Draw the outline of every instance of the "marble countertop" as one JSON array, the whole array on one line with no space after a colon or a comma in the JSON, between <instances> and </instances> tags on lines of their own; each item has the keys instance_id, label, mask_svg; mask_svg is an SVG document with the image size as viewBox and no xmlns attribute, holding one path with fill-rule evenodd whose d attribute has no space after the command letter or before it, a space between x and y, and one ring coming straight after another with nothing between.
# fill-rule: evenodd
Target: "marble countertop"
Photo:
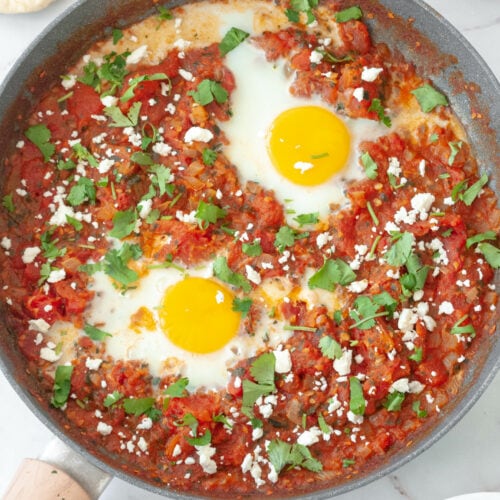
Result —
<instances>
[{"instance_id":1,"label":"marble countertop","mask_svg":"<svg viewBox=\"0 0 500 500\"><path fill-rule=\"evenodd\" d=\"M500 373L469 413L441 440L413 461L386 477L350 493L339 496L338 500L402 500L441 500L452 496L481 491L500 492ZM37 457L53 436L23 404L4 376L0 373L0 398L2 409L0 416L0 494L4 491L22 459L28 457ZM500 1L494 0L428 0L429 4L451 22L471 43L492 69L496 76L500 79L500 58L497 53L500 42ZM58 0L45 10L34 14L12 16L0 14L0 81L5 77L10 67L39 32L61 12L71 4L73 0ZM100 499L105 500L153 500L163 498L146 492L118 479L113 479Z\"/></svg>"}]
</instances>

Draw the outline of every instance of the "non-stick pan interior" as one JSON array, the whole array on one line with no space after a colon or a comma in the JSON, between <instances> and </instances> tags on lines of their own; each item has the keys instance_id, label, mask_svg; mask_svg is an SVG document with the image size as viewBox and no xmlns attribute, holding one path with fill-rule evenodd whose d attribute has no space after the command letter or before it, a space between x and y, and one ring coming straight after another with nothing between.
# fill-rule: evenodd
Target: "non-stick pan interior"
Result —
<instances>
[{"instance_id":1,"label":"non-stick pan interior","mask_svg":"<svg viewBox=\"0 0 500 500\"><path fill-rule=\"evenodd\" d=\"M454 109L464 125L478 160L480 170L489 174L491 186L498 192L500 127L500 107L495 105L500 94L500 86L495 77L475 51L456 30L421 0L358 0L364 12L375 15L369 21L376 41L381 41L396 49L416 65L420 73L429 76L440 89L447 94ZM62 73L61 67L76 61L92 43L110 33L111 26L122 27L153 13L158 2L151 0L83 0L78 2L57 20L28 48L0 88L0 153L5 156L13 146L12 136L16 134L17 123L30 113L31 105ZM497 335L493 334L485 340L469 370L460 396L447 410L442 412L440 420L422 432L413 447L396 452L378 467L346 483L301 498L327 498L354 489L380 477L399 467L416 456L446 433L469 409L480 396L500 366L500 343ZM142 481L137 477L124 472L115 458L79 439L78 435L64 430L62 413L46 406L37 395L37 382L25 368L25 360L17 349L14 337L8 331L4 321L0 321L0 365L21 397L35 414L57 435L97 465L111 473L153 492L166 494L173 498L191 498ZM181 5L182 1L164 2L166 8ZM6 315L6 310L0 309L0 314Z\"/></svg>"}]
</instances>

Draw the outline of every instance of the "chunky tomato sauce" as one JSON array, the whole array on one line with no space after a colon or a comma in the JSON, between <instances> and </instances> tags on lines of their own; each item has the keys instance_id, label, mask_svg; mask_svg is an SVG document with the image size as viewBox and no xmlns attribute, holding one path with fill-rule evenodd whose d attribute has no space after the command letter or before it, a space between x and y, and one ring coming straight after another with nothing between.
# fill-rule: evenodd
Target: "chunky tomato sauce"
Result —
<instances>
[{"instance_id":1,"label":"chunky tomato sauce","mask_svg":"<svg viewBox=\"0 0 500 500\"><path fill-rule=\"evenodd\" d=\"M497 297L491 281L499 262L495 241L500 219L494 195L478 172L469 147L442 94L429 111L413 90L434 88L406 62L394 57L386 46L374 44L360 14L336 22L337 2L323 2L311 12L294 11L287 3L289 26L251 36L245 41L263 49L269 62L285 59L295 76L290 92L299 97L318 95L338 113L355 119L393 120L384 137L362 143L359 161L366 173L347 187L347 207L333 207L327 218L296 229L286 225L286 209L266 186L239 181L238 170L223 153L228 141L218 124L231 120L231 96L236 84L218 42L202 47L171 48L157 65L126 61L129 55L109 54L53 87L37 105L13 154L4 159L3 211L0 226L3 299L9 306L9 322L31 373L42 381L46 398L85 441L116 456L116 465L145 480L177 490L212 496L254 496L297 494L341 483L375 466L391 451L410 445L456 395L476 346L487 339ZM145 272L138 257L113 262L136 274L128 282L111 273L112 233L120 244L133 245L151 263L192 267L222 254L230 271L246 279L249 265L262 281L285 278L298 287L308 268L315 272L308 285L334 294L339 307L308 303L292 293L269 311L254 301L242 319L243 335L253 335L262 315L270 315L287 323L292 335L276 349L263 345L254 357L240 360L228 373L227 386L217 391L191 389L180 375L153 377L146 362L114 359L106 351L104 339L84 333L73 340L72 371L62 374L59 347L46 335L58 320L84 328L87 309L94 298L92 266L103 262L124 295ZM204 80L218 83L229 97L200 105L193 95ZM224 211L224 216L187 221L184 216L200 210L200 199ZM261 253L249 256L238 237L243 234L260 243ZM210 132L209 139L186 141L186 134L194 127ZM239 298L249 297L259 286L247 279L247 291L230 282ZM325 28L334 23L337 40L326 43ZM144 312L134 317L140 322L148 322ZM316 17L315 25L306 23L308 14ZM378 69L375 79L363 72ZM147 200L148 214L139 206Z\"/></svg>"}]
</instances>

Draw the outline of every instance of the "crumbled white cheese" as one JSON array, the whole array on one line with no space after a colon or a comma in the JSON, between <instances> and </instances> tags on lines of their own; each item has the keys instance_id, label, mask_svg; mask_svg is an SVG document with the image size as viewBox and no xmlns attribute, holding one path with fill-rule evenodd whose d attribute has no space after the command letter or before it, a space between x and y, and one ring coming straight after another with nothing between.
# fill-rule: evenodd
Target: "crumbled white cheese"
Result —
<instances>
[{"instance_id":1,"label":"crumbled white cheese","mask_svg":"<svg viewBox=\"0 0 500 500\"><path fill-rule=\"evenodd\" d=\"M302 432L299 436L297 440L298 444L306 446L310 446L318 442L319 442L319 438L322 434L322 431L317 427L311 427L311 428Z\"/></svg>"},{"instance_id":2,"label":"crumbled white cheese","mask_svg":"<svg viewBox=\"0 0 500 500\"><path fill-rule=\"evenodd\" d=\"M40 350L40 358L50 362L54 362L58 361L61 357L63 353L56 354L56 353L52 348L48 347L42 347Z\"/></svg>"},{"instance_id":3,"label":"crumbled white cheese","mask_svg":"<svg viewBox=\"0 0 500 500\"><path fill-rule=\"evenodd\" d=\"M291 371L292 367L292 363L289 349L288 351L287 349L284 350L277 350L273 351L275 358L275 373L287 373Z\"/></svg>"},{"instance_id":4,"label":"crumbled white cheese","mask_svg":"<svg viewBox=\"0 0 500 500\"><path fill-rule=\"evenodd\" d=\"M6 237L3 237L0 243L0 246L6 250L10 250L12 246L12 242L10 238Z\"/></svg>"},{"instance_id":5,"label":"crumbled white cheese","mask_svg":"<svg viewBox=\"0 0 500 500\"><path fill-rule=\"evenodd\" d=\"M77 76L72 74L73 75L67 75L62 78L61 83L61 84L65 90L69 90L75 86L77 80Z\"/></svg>"},{"instance_id":6,"label":"crumbled white cheese","mask_svg":"<svg viewBox=\"0 0 500 500\"><path fill-rule=\"evenodd\" d=\"M333 361L333 367L340 376L344 376L349 374L351 370L352 358L352 350L344 349L341 357Z\"/></svg>"},{"instance_id":7,"label":"crumbled white cheese","mask_svg":"<svg viewBox=\"0 0 500 500\"><path fill-rule=\"evenodd\" d=\"M362 279L364 280L356 281L352 282L347 288L352 293L361 293L367 289L368 285L368 280L366 279Z\"/></svg>"},{"instance_id":8,"label":"crumbled white cheese","mask_svg":"<svg viewBox=\"0 0 500 500\"><path fill-rule=\"evenodd\" d=\"M103 361L102 359L94 358L96 359L88 358L87 357L85 364L86 367L90 370L98 370L101 365Z\"/></svg>"},{"instance_id":9,"label":"crumbled white cheese","mask_svg":"<svg viewBox=\"0 0 500 500\"><path fill-rule=\"evenodd\" d=\"M65 279L66 277L66 273L64 269L55 269L50 272L50 273L47 279L48 284L49 283L56 283L61 281Z\"/></svg>"},{"instance_id":10,"label":"crumbled white cheese","mask_svg":"<svg viewBox=\"0 0 500 500\"><path fill-rule=\"evenodd\" d=\"M136 64L140 62L146 55L147 54L148 46L146 45L142 45L136 49L127 57L126 62L127 65Z\"/></svg>"},{"instance_id":11,"label":"crumbled white cheese","mask_svg":"<svg viewBox=\"0 0 500 500\"><path fill-rule=\"evenodd\" d=\"M169 156L172 151L172 147L165 143L159 142L155 144L154 144L152 148L153 151L161 156Z\"/></svg>"},{"instance_id":12,"label":"crumbled white cheese","mask_svg":"<svg viewBox=\"0 0 500 500\"><path fill-rule=\"evenodd\" d=\"M103 422L99 422L96 429L101 435L106 436L112 433L113 427Z\"/></svg>"},{"instance_id":13,"label":"crumbled white cheese","mask_svg":"<svg viewBox=\"0 0 500 500\"><path fill-rule=\"evenodd\" d=\"M365 92L363 87L358 87L353 91L353 95L355 99L359 102L361 102L364 98L364 92Z\"/></svg>"},{"instance_id":14,"label":"crumbled white cheese","mask_svg":"<svg viewBox=\"0 0 500 500\"><path fill-rule=\"evenodd\" d=\"M41 252L41 249L38 247L27 247L24 251L22 257L22 259L23 263L27 264L32 263Z\"/></svg>"},{"instance_id":15,"label":"crumbled white cheese","mask_svg":"<svg viewBox=\"0 0 500 500\"><path fill-rule=\"evenodd\" d=\"M138 205L139 212L139 216L142 220L143 219L147 218L150 213L151 213L152 209L153 200L151 199L147 199L149 200L142 200Z\"/></svg>"},{"instance_id":16,"label":"crumbled white cheese","mask_svg":"<svg viewBox=\"0 0 500 500\"><path fill-rule=\"evenodd\" d=\"M146 452L148 448L148 444L142 435L138 440L137 445L142 452Z\"/></svg>"},{"instance_id":17,"label":"crumbled white cheese","mask_svg":"<svg viewBox=\"0 0 500 500\"><path fill-rule=\"evenodd\" d=\"M152 428L153 423L151 418L147 417L146 417L141 420L141 421L137 426L136 428L139 430L148 430Z\"/></svg>"},{"instance_id":18,"label":"crumbled white cheese","mask_svg":"<svg viewBox=\"0 0 500 500\"><path fill-rule=\"evenodd\" d=\"M191 82L195 80L195 79L194 75L190 72L181 68L179 70L179 75L185 80L189 82Z\"/></svg>"},{"instance_id":19,"label":"crumbled white cheese","mask_svg":"<svg viewBox=\"0 0 500 500\"><path fill-rule=\"evenodd\" d=\"M114 96L110 95L106 95L106 96L101 97L101 103L106 107L111 107L116 106L118 102L118 98Z\"/></svg>"},{"instance_id":20,"label":"crumbled white cheese","mask_svg":"<svg viewBox=\"0 0 500 500\"><path fill-rule=\"evenodd\" d=\"M251 266L247 264L245 267L246 275L249 281L250 281L258 285L259 284L261 283L261 277L259 273Z\"/></svg>"},{"instance_id":21,"label":"crumbled white cheese","mask_svg":"<svg viewBox=\"0 0 500 500\"><path fill-rule=\"evenodd\" d=\"M196 450L199 457L199 461L200 465L205 473L210 474L214 474L217 470L217 466L215 461L211 457L216 453L216 449L210 445L203 446L196 446Z\"/></svg>"},{"instance_id":22,"label":"crumbled white cheese","mask_svg":"<svg viewBox=\"0 0 500 500\"><path fill-rule=\"evenodd\" d=\"M442 314L451 315L454 311L454 307L452 303L448 301L443 301L439 306L438 314Z\"/></svg>"},{"instance_id":23,"label":"crumbled white cheese","mask_svg":"<svg viewBox=\"0 0 500 500\"><path fill-rule=\"evenodd\" d=\"M50 328L50 324L48 323L43 319L38 319L34 320L29 320L28 325L29 323L29 329L32 330L37 331L41 333L46 333L48 332Z\"/></svg>"},{"instance_id":24,"label":"crumbled white cheese","mask_svg":"<svg viewBox=\"0 0 500 500\"><path fill-rule=\"evenodd\" d=\"M194 141L208 143L213 139L214 135L210 130L195 126L190 128L186 133L184 137L184 143L191 143Z\"/></svg>"},{"instance_id":25,"label":"crumbled white cheese","mask_svg":"<svg viewBox=\"0 0 500 500\"><path fill-rule=\"evenodd\" d=\"M106 158L99 162L98 169L99 173L104 174L108 172L114 165L115 164L114 160Z\"/></svg>"},{"instance_id":26,"label":"crumbled white cheese","mask_svg":"<svg viewBox=\"0 0 500 500\"><path fill-rule=\"evenodd\" d=\"M323 54L320 52L316 50L313 50L310 55L310 62L313 64L320 64L323 59Z\"/></svg>"},{"instance_id":27,"label":"crumbled white cheese","mask_svg":"<svg viewBox=\"0 0 500 500\"><path fill-rule=\"evenodd\" d=\"M373 68L364 67L361 75L361 79L364 81L368 82L372 82L376 80L378 76L383 70L383 68L379 68L371 67Z\"/></svg>"}]
</instances>

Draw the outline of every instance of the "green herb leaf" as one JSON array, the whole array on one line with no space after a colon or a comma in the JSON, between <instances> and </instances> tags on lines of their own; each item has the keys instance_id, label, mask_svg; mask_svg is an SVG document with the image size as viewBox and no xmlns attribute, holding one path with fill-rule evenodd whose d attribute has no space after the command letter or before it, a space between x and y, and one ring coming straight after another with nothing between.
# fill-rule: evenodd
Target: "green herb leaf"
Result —
<instances>
[{"instance_id":1,"label":"green herb leaf","mask_svg":"<svg viewBox=\"0 0 500 500\"><path fill-rule=\"evenodd\" d=\"M344 458L342 461L342 464L343 468L347 468L355 464L355 460L353 459Z\"/></svg>"},{"instance_id":2,"label":"green herb leaf","mask_svg":"<svg viewBox=\"0 0 500 500\"><path fill-rule=\"evenodd\" d=\"M106 255L104 261L103 269L106 274L126 287L137 280L140 276L135 271L127 267L127 263L132 259L137 260L142 255L142 251L138 245L131 245L125 242L120 249L111 249Z\"/></svg>"},{"instance_id":3,"label":"green herb leaf","mask_svg":"<svg viewBox=\"0 0 500 500\"><path fill-rule=\"evenodd\" d=\"M322 354L330 359L340 359L342 356L342 349L340 344L336 340L329 336L325 336L320 339L319 344Z\"/></svg>"},{"instance_id":4,"label":"green herb leaf","mask_svg":"<svg viewBox=\"0 0 500 500\"><path fill-rule=\"evenodd\" d=\"M79 160L86 161L90 165L95 168L97 168L99 164L97 160L87 148L78 142L71 147Z\"/></svg>"},{"instance_id":5,"label":"green herb leaf","mask_svg":"<svg viewBox=\"0 0 500 500\"><path fill-rule=\"evenodd\" d=\"M276 359L273 353L267 352L258 357L252 364L250 369L250 373L259 384L268 385L274 385L275 369L275 365Z\"/></svg>"},{"instance_id":6,"label":"green herb leaf","mask_svg":"<svg viewBox=\"0 0 500 500\"><path fill-rule=\"evenodd\" d=\"M243 407L252 408L255 403L259 397L267 395L272 393L275 389L274 382L271 386L270 384L266 385L259 384L249 380L245 379L242 384L243 391L242 404Z\"/></svg>"},{"instance_id":7,"label":"green herb leaf","mask_svg":"<svg viewBox=\"0 0 500 500\"><path fill-rule=\"evenodd\" d=\"M331 428L326 422L322 414L320 412L318 415L318 425L320 429L323 434L328 435L332 433L332 429Z\"/></svg>"},{"instance_id":8,"label":"green herb leaf","mask_svg":"<svg viewBox=\"0 0 500 500\"><path fill-rule=\"evenodd\" d=\"M73 185L67 197L66 201L72 206L78 206L86 202L94 204L96 200L96 189L94 183L91 179L84 177L80 177L75 185Z\"/></svg>"},{"instance_id":9,"label":"green herb leaf","mask_svg":"<svg viewBox=\"0 0 500 500\"><path fill-rule=\"evenodd\" d=\"M460 197L463 202L470 207L488 181L488 176L485 174L483 174L480 179L464 192Z\"/></svg>"},{"instance_id":10,"label":"green herb leaf","mask_svg":"<svg viewBox=\"0 0 500 500\"><path fill-rule=\"evenodd\" d=\"M123 34L122 30L115 28L112 30L112 34L113 44L115 45L117 44L119 40L123 38Z\"/></svg>"},{"instance_id":11,"label":"green herb leaf","mask_svg":"<svg viewBox=\"0 0 500 500\"><path fill-rule=\"evenodd\" d=\"M83 329L86 335L90 338L95 341L103 341L108 337L112 337L112 335L96 327L86 323Z\"/></svg>"},{"instance_id":12,"label":"green herb leaf","mask_svg":"<svg viewBox=\"0 0 500 500\"><path fill-rule=\"evenodd\" d=\"M159 189L159 195L162 196L165 194L172 196L174 192L174 186L172 183L172 177L171 170L163 165L159 164L156 164L150 167L149 172L153 174L152 181L153 185Z\"/></svg>"},{"instance_id":13,"label":"green herb leaf","mask_svg":"<svg viewBox=\"0 0 500 500\"><path fill-rule=\"evenodd\" d=\"M465 315L456 322L451 329L450 333L456 335L470 335L474 337L476 332L472 324L470 323L466 325L462 324L470 317L467 315Z\"/></svg>"},{"instance_id":14,"label":"green herb leaf","mask_svg":"<svg viewBox=\"0 0 500 500\"><path fill-rule=\"evenodd\" d=\"M315 17L312 9L318 6L318 0L291 0L290 5L290 9L285 10L285 13L290 21L296 23L300 22L300 13L302 12L307 15L307 25L315 21Z\"/></svg>"},{"instance_id":15,"label":"green herb leaf","mask_svg":"<svg viewBox=\"0 0 500 500\"><path fill-rule=\"evenodd\" d=\"M140 102L134 102L130 108L126 116L123 113L118 107L112 106L104 108L104 114L112 119L114 121L108 126L115 127L135 127L138 123L139 116L142 103Z\"/></svg>"},{"instance_id":16,"label":"green herb leaf","mask_svg":"<svg viewBox=\"0 0 500 500\"><path fill-rule=\"evenodd\" d=\"M171 384L165 389L163 394L172 398L181 398L187 396L187 393L186 389L189 383L189 379L186 377L184 377L179 379L175 382Z\"/></svg>"},{"instance_id":17,"label":"green herb leaf","mask_svg":"<svg viewBox=\"0 0 500 500\"><path fill-rule=\"evenodd\" d=\"M318 288L330 291L334 290L336 285L339 284L344 286L350 284L356 279L356 275L346 262L340 259L327 259L324 264L308 281L308 285L310 289Z\"/></svg>"},{"instance_id":18,"label":"green herb leaf","mask_svg":"<svg viewBox=\"0 0 500 500\"><path fill-rule=\"evenodd\" d=\"M59 257L63 256L66 252L66 248L59 248L55 245L59 242L59 239L52 240L53 230L49 230L41 234L40 240L40 245L43 252L43 256L50 261L54 260Z\"/></svg>"},{"instance_id":19,"label":"green herb leaf","mask_svg":"<svg viewBox=\"0 0 500 500\"><path fill-rule=\"evenodd\" d=\"M397 391L394 392L389 394L386 400L383 405L387 410L391 412L396 411L401 411L401 406L405 399L405 394Z\"/></svg>"},{"instance_id":20,"label":"green herb leaf","mask_svg":"<svg viewBox=\"0 0 500 500\"><path fill-rule=\"evenodd\" d=\"M66 160L59 160L57 164L57 166L58 170L65 171L72 170L76 168L76 164L70 159Z\"/></svg>"},{"instance_id":21,"label":"green herb leaf","mask_svg":"<svg viewBox=\"0 0 500 500\"><path fill-rule=\"evenodd\" d=\"M234 297L232 305L232 309L233 311L241 313L243 319L244 318L248 315L248 314L251 308L253 302L252 299L248 298L242 298Z\"/></svg>"},{"instance_id":22,"label":"green herb leaf","mask_svg":"<svg viewBox=\"0 0 500 500\"><path fill-rule=\"evenodd\" d=\"M488 243L479 243L478 248L483 254L486 260L492 268L496 269L500 269L500 249Z\"/></svg>"},{"instance_id":23,"label":"green herb leaf","mask_svg":"<svg viewBox=\"0 0 500 500\"><path fill-rule=\"evenodd\" d=\"M398 235L398 239L391 247L384 257L387 263L393 266L398 267L405 265L409 258L412 253L412 249L415 239L413 234L409 232L405 232L400 235Z\"/></svg>"},{"instance_id":24,"label":"green herb leaf","mask_svg":"<svg viewBox=\"0 0 500 500\"><path fill-rule=\"evenodd\" d=\"M122 239L130 235L134 230L136 226L138 217L137 211L134 207L130 209L125 211L118 211L114 214L113 219L113 229L109 233L109 235L115 238Z\"/></svg>"},{"instance_id":25,"label":"green herb leaf","mask_svg":"<svg viewBox=\"0 0 500 500\"><path fill-rule=\"evenodd\" d=\"M214 415L211 420L217 423L221 423L226 427L229 429L231 429L234 427L233 426L226 415L222 414L217 414L219 415Z\"/></svg>"},{"instance_id":26,"label":"green herb leaf","mask_svg":"<svg viewBox=\"0 0 500 500\"><path fill-rule=\"evenodd\" d=\"M365 170L367 177L372 180L376 179L378 174L378 166L369 153L366 152L361 155L361 162Z\"/></svg>"},{"instance_id":27,"label":"green herb leaf","mask_svg":"<svg viewBox=\"0 0 500 500\"><path fill-rule=\"evenodd\" d=\"M419 104L422 111L426 113L430 112L436 107L440 105L447 106L448 102L445 96L436 90L429 84L424 84L424 85L416 89L411 92L416 98Z\"/></svg>"},{"instance_id":28,"label":"green herb leaf","mask_svg":"<svg viewBox=\"0 0 500 500\"><path fill-rule=\"evenodd\" d=\"M124 395L120 392L115 390L112 394L108 394L104 400L103 405L107 408L111 407L122 399L123 399Z\"/></svg>"},{"instance_id":29,"label":"green herb leaf","mask_svg":"<svg viewBox=\"0 0 500 500\"><path fill-rule=\"evenodd\" d=\"M231 285L237 288L242 288L244 292L249 293L252 288L250 283L243 275L233 272L229 267L227 263L227 258L220 256L215 259L213 266L214 277L215 276L222 281Z\"/></svg>"},{"instance_id":30,"label":"green herb leaf","mask_svg":"<svg viewBox=\"0 0 500 500\"><path fill-rule=\"evenodd\" d=\"M268 457L273 466L278 474L288 465L290 468L299 467L315 472L318 472L322 470L322 464L316 459L312 455L307 447L303 445L297 444L292 445L279 439L275 439L268 445Z\"/></svg>"},{"instance_id":31,"label":"green herb leaf","mask_svg":"<svg viewBox=\"0 0 500 500\"><path fill-rule=\"evenodd\" d=\"M242 252L249 256L254 257L260 256L262 253L262 248L260 244L260 242L257 238L253 243L243 243L242 246Z\"/></svg>"},{"instance_id":32,"label":"green herb leaf","mask_svg":"<svg viewBox=\"0 0 500 500\"><path fill-rule=\"evenodd\" d=\"M5 209L10 213L12 213L15 211L15 207L13 201L13 197L12 193L9 193L2 198L2 204Z\"/></svg>"},{"instance_id":33,"label":"green herb leaf","mask_svg":"<svg viewBox=\"0 0 500 500\"><path fill-rule=\"evenodd\" d=\"M282 226L276 234L275 239L274 245L278 250L281 253L288 247L292 246L294 244L296 237L296 233L293 229L288 226Z\"/></svg>"},{"instance_id":34,"label":"green herb leaf","mask_svg":"<svg viewBox=\"0 0 500 500\"><path fill-rule=\"evenodd\" d=\"M73 371L74 366L59 365L56 369L53 388L53 395L51 401L52 406L59 408L63 407L66 403L70 393L71 389L71 379Z\"/></svg>"},{"instance_id":35,"label":"green herb leaf","mask_svg":"<svg viewBox=\"0 0 500 500\"><path fill-rule=\"evenodd\" d=\"M474 235L475 236L469 237L466 241L466 248L470 248L473 245L480 242L487 240L496 240L496 232L494 231L487 231L487 232Z\"/></svg>"},{"instance_id":36,"label":"green herb leaf","mask_svg":"<svg viewBox=\"0 0 500 500\"><path fill-rule=\"evenodd\" d=\"M294 218L294 222L295 221L301 226L309 224L315 224L319 222L319 212L313 212L315 213L300 214L295 217Z\"/></svg>"},{"instance_id":37,"label":"green herb leaf","mask_svg":"<svg viewBox=\"0 0 500 500\"><path fill-rule=\"evenodd\" d=\"M356 415L364 415L366 405L361 384L361 383L357 377L353 376L349 378L350 386L350 410Z\"/></svg>"},{"instance_id":38,"label":"green herb leaf","mask_svg":"<svg viewBox=\"0 0 500 500\"><path fill-rule=\"evenodd\" d=\"M461 193L467 189L467 184L468 186L467 180L463 180L453 187L451 194L451 198L455 203L460 197L461 199Z\"/></svg>"},{"instance_id":39,"label":"green herb leaf","mask_svg":"<svg viewBox=\"0 0 500 500\"><path fill-rule=\"evenodd\" d=\"M51 136L51 132L46 125L42 124L38 124L28 128L25 132L25 136L34 144L38 147L44 158L45 162L49 161L52 156L55 152L55 146L50 142Z\"/></svg>"},{"instance_id":40,"label":"green herb leaf","mask_svg":"<svg viewBox=\"0 0 500 500\"><path fill-rule=\"evenodd\" d=\"M143 82L148 81L153 81L166 80L170 81L169 77L164 73L157 73L153 74L147 75L142 75L134 78L129 81L129 86L125 92L120 99L121 102L127 102L135 97L135 91L138 86Z\"/></svg>"},{"instance_id":41,"label":"green herb leaf","mask_svg":"<svg viewBox=\"0 0 500 500\"><path fill-rule=\"evenodd\" d=\"M186 438L187 441L190 445L195 446L204 446L208 445L211 441L211 434L210 430L207 429L203 435L199 437L190 437Z\"/></svg>"},{"instance_id":42,"label":"green herb leaf","mask_svg":"<svg viewBox=\"0 0 500 500\"><path fill-rule=\"evenodd\" d=\"M421 410L420 408L421 402L419 401L414 401L412 405L412 408L418 418L423 418L427 417L428 414L426 410Z\"/></svg>"},{"instance_id":43,"label":"green herb leaf","mask_svg":"<svg viewBox=\"0 0 500 500\"><path fill-rule=\"evenodd\" d=\"M150 166L154 165L154 162L152 157L151 154L143 152L135 152L131 155L130 160L135 163L142 166Z\"/></svg>"},{"instance_id":44,"label":"green herb leaf","mask_svg":"<svg viewBox=\"0 0 500 500\"><path fill-rule=\"evenodd\" d=\"M66 221L72 226L73 226L76 231L81 231L82 227L83 229L83 224L78 220L68 215L66 215Z\"/></svg>"},{"instance_id":45,"label":"green herb leaf","mask_svg":"<svg viewBox=\"0 0 500 500\"><path fill-rule=\"evenodd\" d=\"M450 155L448 161L448 166L452 166L454 162L456 157L460 150L463 144L461 140L456 142L449 142L448 144L450 148Z\"/></svg>"},{"instance_id":46,"label":"green herb leaf","mask_svg":"<svg viewBox=\"0 0 500 500\"><path fill-rule=\"evenodd\" d=\"M237 28L233 27L224 35L222 40L219 45L219 47L222 57L228 53L234 49L250 36L249 33Z\"/></svg>"},{"instance_id":47,"label":"green herb leaf","mask_svg":"<svg viewBox=\"0 0 500 500\"><path fill-rule=\"evenodd\" d=\"M380 99L376 98L374 98L368 110L368 111L372 111L376 113L378 115L379 121L381 121L386 127L390 128L392 124L390 117L385 114L385 110Z\"/></svg>"},{"instance_id":48,"label":"green herb leaf","mask_svg":"<svg viewBox=\"0 0 500 500\"><path fill-rule=\"evenodd\" d=\"M202 153L202 159L204 164L208 166L212 166L215 162L218 156L217 152L213 150L205 147Z\"/></svg>"},{"instance_id":49,"label":"green herb leaf","mask_svg":"<svg viewBox=\"0 0 500 500\"><path fill-rule=\"evenodd\" d=\"M202 106L205 106L211 103L215 100L219 104L225 103L228 99L229 94L220 83L209 79L203 79L198 85L196 90L187 93L192 96L195 102Z\"/></svg>"},{"instance_id":50,"label":"green herb leaf","mask_svg":"<svg viewBox=\"0 0 500 500\"><path fill-rule=\"evenodd\" d=\"M422 361L423 355L423 351L422 347L416 347L413 354L409 356L409 359L416 362L416 363L420 363Z\"/></svg>"},{"instance_id":51,"label":"green herb leaf","mask_svg":"<svg viewBox=\"0 0 500 500\"><path fill-rule=\"evenodd\" d=\"M334 16L337 23L343 23L352 20L358 20L362 18L363 14L361 8L358 6L352 6L336 13Z\"/></svg>"},{"instance_id":52,"label":"green herb leaf","mask_svg":"<svg viewBox=\"0 0 500 500\"><path fill-rule=\"evenodd\" d=\"M207 224L203 227L207 227L209 223L216 223L220 219L224 218L227 214L226 210L222 209L216 205L209 203L205 203L202 199L199 203L195 216L199 221Z\"/></svg>"},{"instance_id":53,"label":"green herb leaf","mask_svg":"<svg viewBox=\"0 0 500 500\"><path fill-rule=\"evenodd\" d=\"M153 407L156 400L152 397L147 397L143 398L130 398L124 399L123 404L124 409L127 414L132 414L136 416L139 416L143 414L147 414Z\"/></svg>"},{"instance_id":54,"label":"green herb leaf","mask_svg":"<svg viewBox=\"0 0 500 500\"><path fill-rule=\"evenodd\" d=\"M172 12L163 6L159 5L158 7L157 5L158 15L158 19L162 22L166 20L170 20L174 18Z\"/></svg>"}]
</instances>

